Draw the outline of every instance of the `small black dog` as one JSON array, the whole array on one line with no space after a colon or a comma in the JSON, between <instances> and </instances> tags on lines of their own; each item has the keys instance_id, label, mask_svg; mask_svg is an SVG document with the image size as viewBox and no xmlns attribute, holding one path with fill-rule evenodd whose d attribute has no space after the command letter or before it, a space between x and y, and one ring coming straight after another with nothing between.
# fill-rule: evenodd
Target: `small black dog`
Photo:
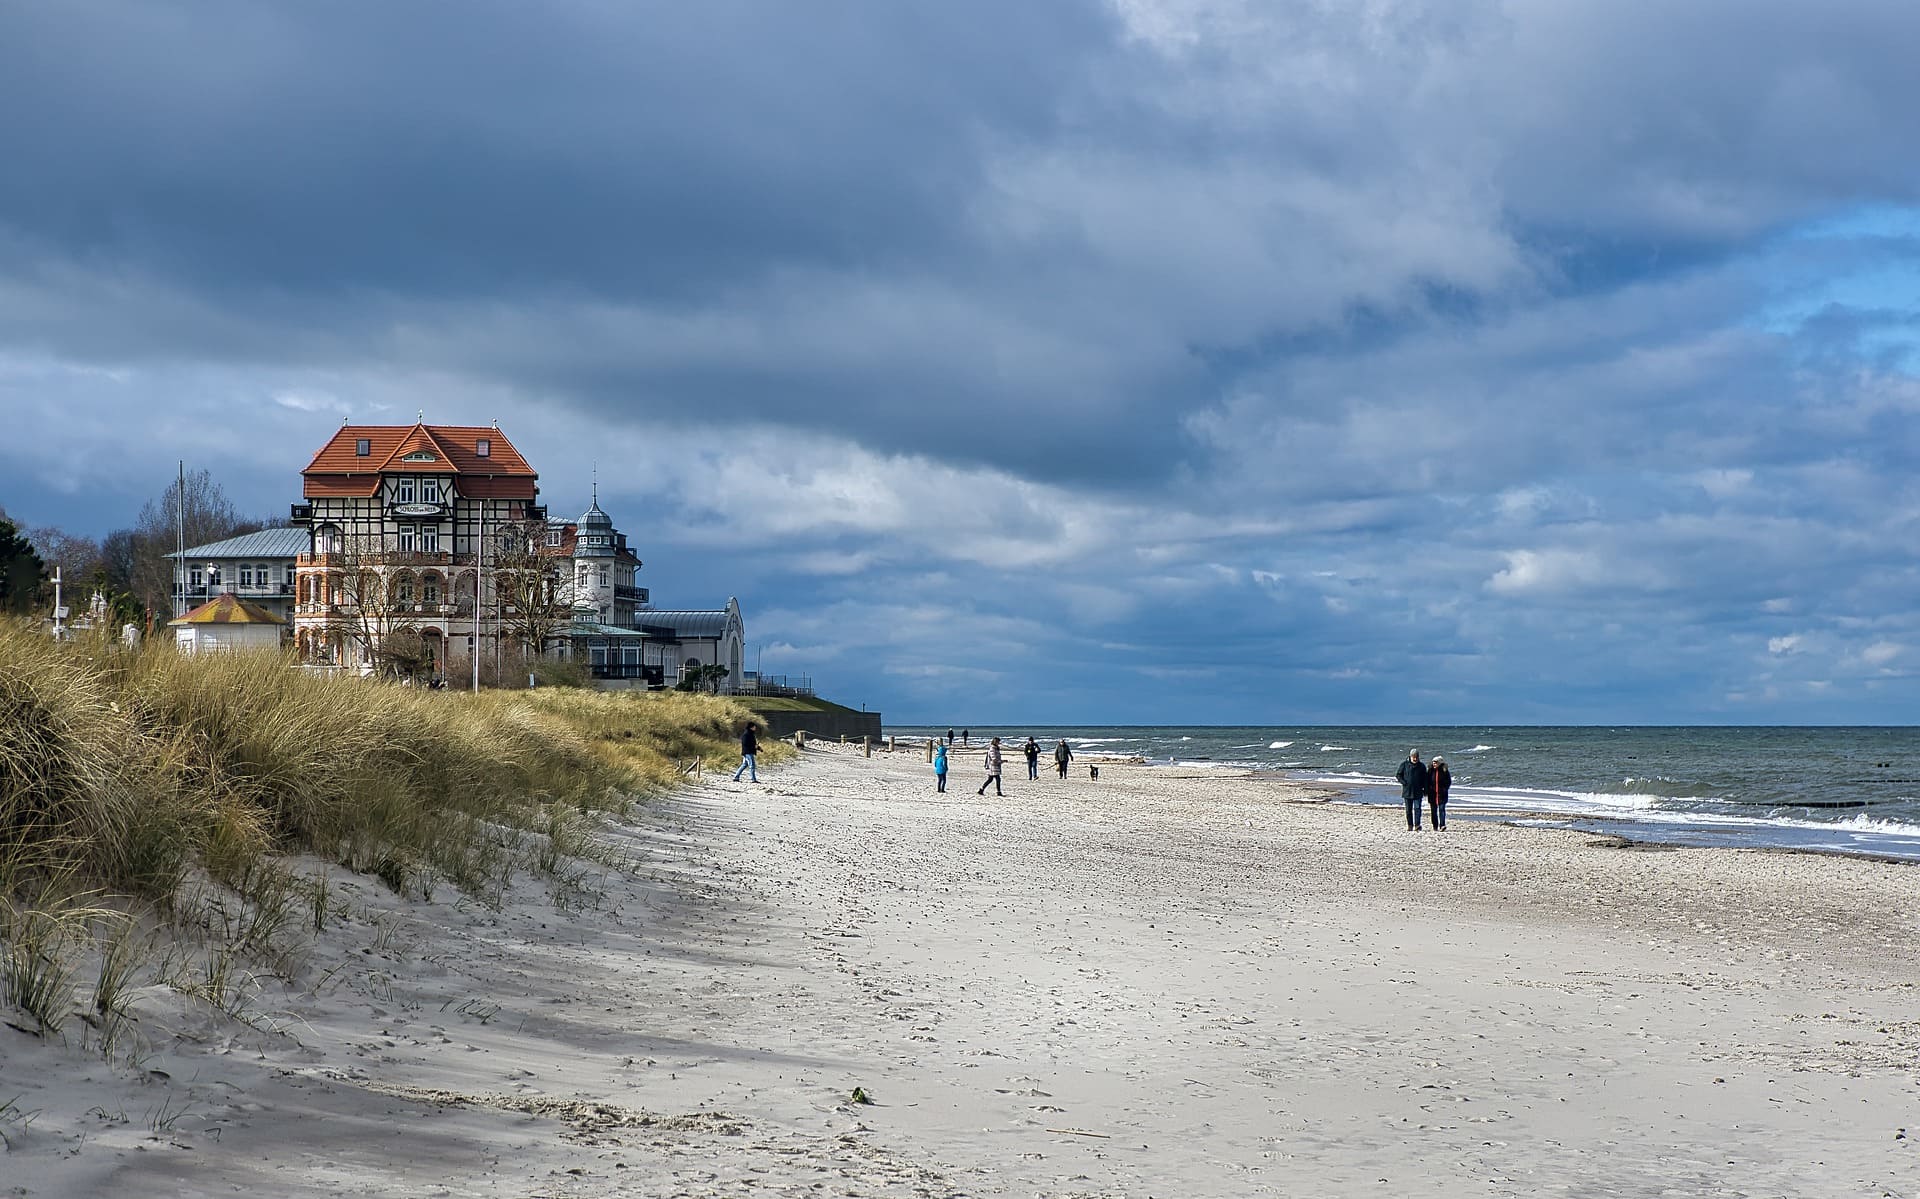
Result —
<instances>
[{"instance_id":1,"label":"small black dog","mask_svg":"<svg viewBox=\"0 0 1920 1199\"><path fill-rule=\"evenodd\" d=\"M1097 781L1099 777L1099 767L1096 765L1089 765L1089 776L1092 781Z\"/></svg>"}]
</instances>

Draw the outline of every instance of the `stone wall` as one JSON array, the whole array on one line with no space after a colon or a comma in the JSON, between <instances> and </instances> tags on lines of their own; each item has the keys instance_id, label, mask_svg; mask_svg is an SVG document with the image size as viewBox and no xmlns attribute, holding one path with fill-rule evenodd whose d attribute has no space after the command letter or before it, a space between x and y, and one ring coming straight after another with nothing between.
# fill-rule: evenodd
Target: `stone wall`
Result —
<instances>
[{"instance_id":1,"label":"stone wall","mask_svg":"<svg viewBox=\"0 0 1920 1199\"><path fill-rule=\"evenodd\" d=\"M788 739L796 732L804 730L811 737L837 742L843 734L850 742L858 742L862 736L872 737L877 744L881 738L881 714L877 712L856 713L795 711L771 711L756 714L765 725L768 737Z\"/></svg>"}]
</instances>

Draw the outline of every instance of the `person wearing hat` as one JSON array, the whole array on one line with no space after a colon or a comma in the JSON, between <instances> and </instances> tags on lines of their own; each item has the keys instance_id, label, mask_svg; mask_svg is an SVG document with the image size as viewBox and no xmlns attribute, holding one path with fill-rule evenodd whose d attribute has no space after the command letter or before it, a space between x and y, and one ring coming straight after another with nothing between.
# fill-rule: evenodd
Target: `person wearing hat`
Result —
<instances>
[{"instance_id":1,"label":"person wearing hat","mask_svg":"<svg viewBox=\"0 0 1920 1199\"><path fill-rule=\"evenodd\" d=\"M1429 771L1428 792L1433 826L1436 832L1446 829L1446 806L1451 783L1450 770L1443 756L1436 756Z\"/></svg>"}]
</instances>

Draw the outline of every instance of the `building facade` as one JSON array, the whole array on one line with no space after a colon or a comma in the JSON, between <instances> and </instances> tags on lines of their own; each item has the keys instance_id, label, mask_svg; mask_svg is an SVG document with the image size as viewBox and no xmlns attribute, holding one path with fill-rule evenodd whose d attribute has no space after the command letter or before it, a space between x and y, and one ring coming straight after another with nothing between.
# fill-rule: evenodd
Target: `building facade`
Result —
<instances>
[{"instance_id":1,"label":"building facade","mask_svg":"<svg viewBox=\"0 0 1920 1199\"><path fill-rule=\"evenodd\" d=\"M192 610L224 593L235 595L291 624L294 614L296 558L309 548L309 531L299 527L280 527L254 532L168 554L176 563L174 590L179 612Z\"/></svg>"},{"instance_id":2,"label":"building facade","mask_svg":"<svg viewBox=\"0 0 1920 1199\"><path fill-rule=\"evenodd\" d=\"M303 470L303 502L292 507L293 523L305 532L306 545L294 560L294 641L303 661L367 671L382 663L406 662L412 670L458 679L478 661L498 660L518 625L500 584L500 569L528 544L541 541L547 515L538 502L537 474L497 427L418 425L406 426L342 426Z\"/></svg>"},{"instance_id":3,"label":"building facade","mask_svg":"<svg viewBox=\"0 0 1920 1199\"><path fill-rule=\"evenodd\" d=\"M590 507L577 521L548 523L547 549L566 560L571 602L577 614L591 613L593 622L625 629L638 628L637 616L649 606L649 590L638 585L638 572L644 564L629 547L626 536L615 528L610 517L597 503L597 484Z\"/></svg>"}]
</instances>

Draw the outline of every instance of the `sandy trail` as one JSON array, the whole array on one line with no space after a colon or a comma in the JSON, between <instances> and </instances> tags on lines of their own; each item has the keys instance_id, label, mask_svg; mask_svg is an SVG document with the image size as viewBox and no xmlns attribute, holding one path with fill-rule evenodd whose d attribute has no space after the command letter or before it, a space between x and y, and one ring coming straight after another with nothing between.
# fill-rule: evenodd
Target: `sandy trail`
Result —
<instances>
[{"instance_id":1,"label":"sandy trail","mask_svg":"<svg viewBox=\"0 0 1920 1199\"><path fill-rule=\"evenodd\" d=\"M134 1076L0 1030L0 1091L43 1113L7 1156L0 1194L613 1195L1229 1196L1374 1193L1450 1195L1920 1195L1920 978L1913 867L1797 855L1620 849L1586 835L1456 822L1447 835L1406 833L1398 815L1296 801L1305 793L1260 779L1108 766L1101 782L1011 779L1005 800L936 794L918 754L862 756L817 748L758 787L715 779L669 800L614 841L639 864L558 896L525 887L501 913L456 900L408 905L359 885L363 917L324 938L298 983L261 1000L296 1020L294 1041L183 1013Z\"/></svg>"}]
</instances>

